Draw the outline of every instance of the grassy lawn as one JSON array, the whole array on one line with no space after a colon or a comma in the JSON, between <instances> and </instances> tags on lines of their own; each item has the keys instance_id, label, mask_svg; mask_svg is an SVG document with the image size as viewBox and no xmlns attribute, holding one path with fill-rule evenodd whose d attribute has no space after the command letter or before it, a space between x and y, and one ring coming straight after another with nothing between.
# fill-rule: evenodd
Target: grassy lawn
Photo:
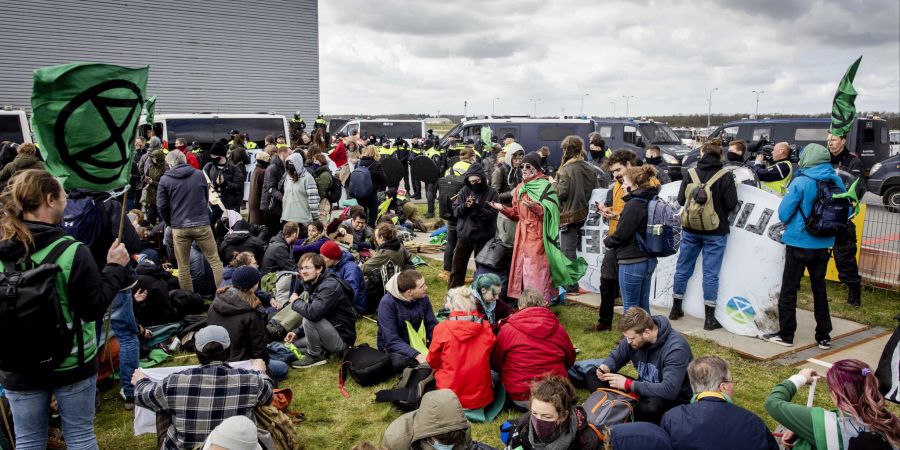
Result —
<instances>
[{"instance_id":1,"label":"grassy lawn","mask_svg":"<svg viewBox=\"0 0 900 450\"><path fill-rule=\"evenodd\" d=\"M879 289L863 286L862 291L862 307L851 307L846 303L847 295L847 289L845 285L835 282L827 281L827 291L829 300L829 308L832 316L846 319L872 326L879 326L891 329L897 326L897 321L893 318L900 313L900 292ZM803 282L798 296L798 307L813 310L813 297L808 282Z\"/></svg>"},{"instance_id":2,"label":"grassy lawn","mask_svg":"<svg viewBox=\"0 0 900 450\"><path fill-rule=\"evenodd\" d=\"M351 398L343 398L338 389L338 361L331 360L328 364L306 370L291 370L289 377L281 386L293 389L294 399L291 410L304 412L308 420L298 427L304 447L311 449L346 449L363 439L379 443L387 425L401 414L388 405L374 402L374 391L392 386L393 381L374 387L362 388L349 379L347 386ZM706 340L688 337L695 356L718 355L730 363L734 373L737 404L759 414L772 429L777 424L763 411L763 402L772 386L794 373L791 368L771 363L761 363L744 360L731 350ZM116 391L110 390L103 393L104 400L97 414L96 428L101 448L153 449L155 445L155 436L132 436L132 413L124 411ZM596 310L571 303L554 308L580 351L579 359L604 357L619 340L620 334L586 332L585 328L596 320ZM842 308L840 288L831 284L829 291L834 299L834 313L870 323L889 327L896 311L897 294L879 295L879 291L864 290L863 309ZM475 424L472 431L476 439L499 447L498 427L505 420L515 420L520 414L507 410L492 424ZM435 308L439 308L446 293L446 283L437 278L440 268L437 262L427 260L431 266L420 268L426 277L430 297ZM358 342L376 343L376 326L372 320L363 319L358 322ZM817 390L817 405L830 405L827 393L821 388ZM170 365L193 364L195 359L189 356L170 361ZM578 392L582 400L589 394L585 389ZM805 391L797 396L805 399Z\"/></svg>"}]
</instances>

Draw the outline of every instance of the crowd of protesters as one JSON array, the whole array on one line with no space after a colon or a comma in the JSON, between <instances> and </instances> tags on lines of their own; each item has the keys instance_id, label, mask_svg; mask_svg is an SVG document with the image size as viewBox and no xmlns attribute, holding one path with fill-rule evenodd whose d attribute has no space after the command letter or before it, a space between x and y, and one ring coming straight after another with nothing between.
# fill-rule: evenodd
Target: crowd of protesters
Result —
<instances>
[{"instance_id":1,"label":"crowd of protesters","mask_svg":"<svg viewBox=\"0 0 900 450\"><path fill-rule=\"evenodd\" d=\"M711 223L684 222L674 286L674 305L667 317L651 314L649 285L657 262L641 242L648 220L646 204L669 179L657 149L649 149L643 160L629 150L610 151L599 136L564 138L560 167L548 163L549 148L527 151L509 134L500 142L439 144L437 139L331 136L318 120L312 134L300 129L293 149L282 135L257 143L236 131L204 150L178 138L171 149L156 136L136 139L130 195L136 204L121 228L115 226L126 205L107 194L63 190L62 185L44 169L34 145L22 144L0 173L4 188L0 203L0 258L6 271L40 261L55 246L70 238L61 226L68 202L88 198L96 209L97 232L91 242L74 243L57 258L62 274L57 283L61 312L78 333L65 360L51 370L2 368L0 380L11 408L16 448L45 448L52 397L69 448L98 448L93 428L100 347L109 343L104 318L119 343L120 396L126 409L141 406L169 419L159 430L161 448L257 448L231 444L255 430L254 408L272 402L274 388L294 369L306 369L344 358L357 343L357 319L374 313L378 327L374 347L388 356L393 373L424 366L433 369L436 390L422 395L420 408L397 419L384 431L384 448L490 448L473 440L468 415L496 403L525 414L510 427L508 449L691 448L775 449L779 446L760 418L733 404L735 377L725 360L710 356L695 358L688 342L671 324L683 316L684 293L701 254L705 330L717 329L718 278L730 228L728 218L738 206L736 183L722 160L747 163L744 143L704 143L698 165L681 185L677 202L690 210L698 184L709 193ZM827 148L812 143L800 153L798 168L786 162L790 147L776 144L772 165L758 159L753 168L767 189L785 196L777 215L787 226L783 239L788 250L779 300L779 331L764 338L789 347L796 331L796 296L803 273L808 270L815 303L817 345L829 349L831 326L823 275L832 247L843 282L850 286L849 304L859 306L859 276L850 236L829 239L809 235L802 220L813 206L817 180L845 187L832 165L854 171L855 161L838 137L830 137ZM885 409L872 369L856 359L837 362L825 376L837 410L833 412L791 404L794 394L818 375L807 369L774 387L764 408L789 430L783 440L816 449L829 438L847 450L854 439L880 440L891 449L900 446L900 421ZM620 295L625 309L617 325L623 339L602 359L576 362L577 351L567 331L550 307L577 288L587 266L576 254L587 215L597 213L610 222L601 272L601 306L596 331L612 330L615 299ZM443 268L449 291L443 305L432 305L426 280L403 239L425 228L413 203L424 191L429 219L439 199L447 230ZM148 346L169 323L183 328L196 321L206 322L193 336L192 346L200 365L153 382L137 365L152 350L179 343L177 334ZM576 399L576 387L622 391L635 397L634 422L595 428ZM407 170L416 156L427 156L444 176L457 178L459 188L450 194ZM493 245L511 247L502 264L478 265L474 279L466 278L470 260ZM404 188L385 174L382 158L402 159ZM609 187L604 203L588 204L594 189ZM631 362L636 378L618 373ZM251 361L249 370L231 367L239 361ZM248 173L250 149L255 156L255 169Z\"/></svg>"}]
</instances>

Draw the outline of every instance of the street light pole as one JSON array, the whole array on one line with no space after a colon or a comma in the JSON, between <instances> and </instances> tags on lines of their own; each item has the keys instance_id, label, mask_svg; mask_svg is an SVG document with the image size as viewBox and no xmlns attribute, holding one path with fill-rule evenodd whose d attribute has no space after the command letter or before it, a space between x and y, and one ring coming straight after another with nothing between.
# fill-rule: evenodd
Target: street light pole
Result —
<instances>
[{"instance_id":1,"label":"street light pole","mask_svg":"<svg viewBox=\"0 0 900 450\"><path fill-rule=\"evenodd\" d=\"M626 119L629 115L629 102L630 98L634 98L634 96L632 95L622 95L623 99L624 97L626 101L626 106L625 115Z\"/></svg>"},{"instance_id":2,"label":"street light pole","mask_svg":"<svg viewBox=\"0 0 900 450\"><path fill-rule=\"evenodd\" d=\"M464 114L463 116L464 118L467 117L467 100L464 100Z\"/></svg>"},{"instance_id":3,"label":"street light pole","mask_svg":"<svg viewBox=\"0 0 900 450\"><path fill-rule=\"evenodd\" d=\"M586 93L582 95L581 100L580 115L582 116L584 115L583 110L585 96L586 97L590 95L589 93Z\"/></svg>"},{"instance_id":4,"label":"street light pole","mask_svg":"<svg viewBox=\"0 0 900 450\"><path fill-rule=\"evenodd\" d=\"M494 116L495 108L495 102L501 99L498 97L496 97L492 99L492 112L491 116L493 117Z\"/></svg>"},{"instance_id":5,"label":"street light pole","mask_svg":"<svg viewBox=\"0 0 900 450\"><path fill-rule=\"evenodd\" d=\"M755 94L756 94L756 102L755 115L758 116L758 112L759 98L760 95L765 93L765 91L756 91L755 90L751 91Z\"/></svg>"},{"instance_id":6,"label":"street light pole","mask_svg":"<svg viewBox=\"0 0 900 450\"><path fill-rule=\"evenodd\" d=\"M541 101L541 99L539 98L530 98L532 99L528 99L533 102L534 106L533 117L536 117L536 108L537 102Z\"/></svg>"},{"instance_id":7,"label":"street light pole","mask_svg":"<svg viewBox=\"0 0 900 450\"><path fill-rule=\"evenodd\" d=\"M708 100L708 113L707 128L710 128L711 124L711 104L712 94L713 92L718 90L717 86L716 88L714 88L709 91Z\"/></svg>"},{"instance_id":8,"label":"street light pole","mask_svg":"<svg viewBox=\"0 0 900 450\"><path fill-rule=\"evenodd\" d=\"M611 100L608 102L611 103L613 106L613 113L612 117L616 117L616 102Z\"/></svg>"}]
</instances>

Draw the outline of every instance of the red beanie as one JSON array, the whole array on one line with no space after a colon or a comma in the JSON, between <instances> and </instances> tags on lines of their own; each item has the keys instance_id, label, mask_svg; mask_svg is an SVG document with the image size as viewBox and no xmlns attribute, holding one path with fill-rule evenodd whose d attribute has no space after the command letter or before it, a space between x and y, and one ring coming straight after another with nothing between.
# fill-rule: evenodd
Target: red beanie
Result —
<instances>
[{"instance_id":1,"label":"red beanie","mask_svg":"<svg viewBox=\"0 0 900 450\"><path fill-rule=\"evenodd\" d=\"M342 254L342 250L340 248L337 243L332 240L328 240L321 246L320 251L321 256L325 257L332 260L340 260Z\"/></svg>"}]
</instances>

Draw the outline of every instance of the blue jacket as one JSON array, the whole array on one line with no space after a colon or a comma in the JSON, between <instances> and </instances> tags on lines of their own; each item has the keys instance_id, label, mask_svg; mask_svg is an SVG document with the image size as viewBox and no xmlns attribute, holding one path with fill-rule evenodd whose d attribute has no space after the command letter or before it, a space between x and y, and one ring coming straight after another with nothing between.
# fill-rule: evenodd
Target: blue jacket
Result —
<instances>
[{"instance_id":1,"label":"blue jacket","mask_svg":"<svg viewBox=\"0 0 900 450\"><path fill-rule=\"evenodd\" d=\"M356 263L352 254L346 251L342 251L341 258L329 271L335 274L341 279L347 282L352 288L354 292L354 298L352 299L353 307L361 314L365 311L366 301L366 291L363 273L359 266Z\"/></svg>"},{"instance_id":2,"label":"blue jacket","mask_svg":"<svg viewBox=\"0 0 900 450\"><path fill-rule=\"evenodd\" d=\"M617 372L631 360L638 373L638 378L632 385L633 392L641 396L654 397L688 403L693 394L686 372L688 365L693 358L690 346L682 335L673 329L668 319L662 316L652 316L652 320L658 325L658 335L655 343L646 345L636 350L632 349L626 339L622 339L610 355L601 363L608 366L612 372Z\"/></svg>"},{"instance_id":3,"label":"blue jacket","mask_svg":"<svg viewBox=\"0 0 900 450\"><path fill-rule=\"evenodd\" d=\"M654 424L646 422L635 422L614 425L611 429L611 448L616 449L666 450L673 449L668 435L658 426Z\"/></svg>"},{"instance_id":4,"label":"blue jacket","mask_svg":"<svg viewBox=\"0 0 900 450\"><path fill-rule=\"evenodd\" d=\"M208 196L208 186L203 173L186 164L180 164L166 171L160 180L157 191L157 208L160 216L164 222L173 228L186 228L210 225L210 214Z\"/></svg>"},{"instance_id":5,"label":"blue jacket","mask_svg":"<svg viewBox=\"0 0 900 450\"><path fill-rule=\"evenodd\" d=\"M812 211L813 203L817 194L817 181L823 181L830 180L836 183L841 189L845 189L843 182L836 174L830 163L825 162L805 169L801 169L789 185L780 205L778 211L779 220L787 224L782 239L783 243L790 246L808 249L823 249L833 247L835 239L831 237L815 237L805 231L803 216L798 212L798 207L807 218Z\"/></svg>"},{"instance_id":6,"label":"blue jacket","mask_svg":"<svg viewBox=\"0 0 900 450\"><path fill-rule=\"evenodd\" d=\"M778 444L761 418L743 408L726 402L718 398L705 398L691 404L678 406L670 410L662 417L661 426L670 436L673 449L710 450L720 449L737 450L778 450Z\"/></svg>"},{"instance_id":7,"label":"blue jacket","mask_svg":"<svg viewBox=\"0 0 900 450\"><path fill-rule=\"evenodd\" d=\"M426 340L430 343L433 330L437 323L430 301L427 296L422 300L408 301L400 300L391 293L389 281L388 291L381 300L377 312L378 329L377 336L377 345L379 350L400 354L413 360L419 353L409 345L409 339L406 323L408 320L414 328L418 329L424 321L426 330ZM392 280L395 286L396 276Z\"/></svg>"}]
</instances>

